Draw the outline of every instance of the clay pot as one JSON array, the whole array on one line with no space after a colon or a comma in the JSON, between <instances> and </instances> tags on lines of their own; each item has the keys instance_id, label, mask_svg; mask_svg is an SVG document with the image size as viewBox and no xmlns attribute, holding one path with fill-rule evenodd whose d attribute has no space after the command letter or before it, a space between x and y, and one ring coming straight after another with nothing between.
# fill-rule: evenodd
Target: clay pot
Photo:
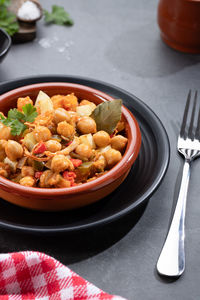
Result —
<instances>
[{"instance_id":1,"label":"clay pot","mask_svg":"<svg viewBox=\"0 0 200 300\"><path fill-rule=\"evenodd\" d=\"M183 52L192 53L200 53L200 0L160 0L158 7L158 24L160 28L161 32L161 37L166 44L175 49Z\"/></svg>"}]
</instances>

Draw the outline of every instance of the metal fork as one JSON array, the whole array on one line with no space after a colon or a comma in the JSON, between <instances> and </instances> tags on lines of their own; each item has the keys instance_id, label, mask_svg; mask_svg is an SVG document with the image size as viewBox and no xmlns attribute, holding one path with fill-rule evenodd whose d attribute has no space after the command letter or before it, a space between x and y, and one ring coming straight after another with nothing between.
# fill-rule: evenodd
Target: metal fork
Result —
<instances>
[{"instance_id":1,"label":"metal fork","mask_svg":"<svg viewBox=\"0 0 200 300\"><path fill-rule=\"evenodd\" d=\"M185 218L187 195L190 176L190 167L191 163L194 159L200 155L200 108L198 111L198 118L196 127L194 126L194 122L196 109L197 95L197 91L195 92L192 111L190 120L188 128L187 124L188 114L191 98L191 89L188 95L184 113L177 146L179 152L184 156L185 160L183 169L182 178L180 189L176 206L170 227L163 247L157 263L157 270L161 275L170 276L176 277L181 275L184 271L185 267L185 252L184 248L185 230Z\"/></svg>"}]
</instances>

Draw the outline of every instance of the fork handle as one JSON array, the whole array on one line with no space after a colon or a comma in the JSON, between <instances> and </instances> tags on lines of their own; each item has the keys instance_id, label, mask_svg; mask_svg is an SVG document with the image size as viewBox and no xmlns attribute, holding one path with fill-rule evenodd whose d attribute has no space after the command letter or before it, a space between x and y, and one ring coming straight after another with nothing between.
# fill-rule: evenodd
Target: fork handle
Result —
<instances>
[{"instance_id":1,"label":"fork handle","mask_svg":"<svg viewBox=\"0 0 200 300\"><path fill-rule=\"evenodd\" d=\"M184 272L185 266L185 253L184 249L185 229L185 214L186 208L187 194L190 176L190 160L185 159L182 176L181 184L178 198L176 206L170 227L163 247L157 263L157 268L158 272L162 275L169 276L175 276L173 277L180 276Z\"/></svg>"}]
</instances>

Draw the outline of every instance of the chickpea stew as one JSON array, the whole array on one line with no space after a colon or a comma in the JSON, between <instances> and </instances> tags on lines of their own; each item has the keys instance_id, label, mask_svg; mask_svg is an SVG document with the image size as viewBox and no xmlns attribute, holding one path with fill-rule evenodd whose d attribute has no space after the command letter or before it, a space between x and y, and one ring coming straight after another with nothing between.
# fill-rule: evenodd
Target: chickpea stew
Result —
<instances>
[{"instance_id":1,"label":"chickpea stew","mask_svg":"<svg viewBox=\"0 0 200 300\"><path fill-rule=\"evenodd\" d=\"M107 172L120 161L125 150L128 141L125 135L125 125L121 118L121 100L110 101L101 103L97 106L92 102L85 99L79 100L74 93L63 95L55 95L50 98L46 93L40 91L34 105L32 99L28 96L17 99L17 108L10 109L6 117L3 113L0 113L0 175L18 184L29 187L54 188L65 188L77 186L93 180Z\"/></svg>"}]
</instances>

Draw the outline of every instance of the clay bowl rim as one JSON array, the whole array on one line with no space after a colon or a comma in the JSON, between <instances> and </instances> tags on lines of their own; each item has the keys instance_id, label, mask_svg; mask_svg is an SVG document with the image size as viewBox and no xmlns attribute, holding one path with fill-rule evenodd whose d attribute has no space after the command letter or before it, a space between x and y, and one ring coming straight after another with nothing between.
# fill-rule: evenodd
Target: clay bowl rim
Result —
<instances>
[{"instance_id":1,"label":"clay bowl rim","mask_svg":"<svg viewBox=\"0 0 200 300\"><path fill-rule=\"evenodd\" d=\"M105 174L94 180L90 182L85 183L79 186L66 188L49 188L27 187L13 182L5 178L0 176L0 188L4 189L9 188L9 191L18 192L18 194L31 195L43 197L68 195L77 194L98 190L108 185L112 182L118 179L123 174L127 172L130 168L138 156L141 144L141 134L140 129L138 123L136 119L128 109L123 105L122 108L122 112L130 128L131 139L129 138L126 150L120 162ZM40 83L23 86L12 90L1 95L0 96L0 108L2 102L11 97L16 98L25 93L36 90L39 92L39 90L46 89L47 90L53 88L68 88L77 89L84 92L91 93L96 96L102 101L110 101L114 100L114 98L105 93L93 88L84 85L71 83L57 82L48 82L46 83ZM133 133L137 133L134 141L133 137Z\"/></svg>"}]
</instances>

